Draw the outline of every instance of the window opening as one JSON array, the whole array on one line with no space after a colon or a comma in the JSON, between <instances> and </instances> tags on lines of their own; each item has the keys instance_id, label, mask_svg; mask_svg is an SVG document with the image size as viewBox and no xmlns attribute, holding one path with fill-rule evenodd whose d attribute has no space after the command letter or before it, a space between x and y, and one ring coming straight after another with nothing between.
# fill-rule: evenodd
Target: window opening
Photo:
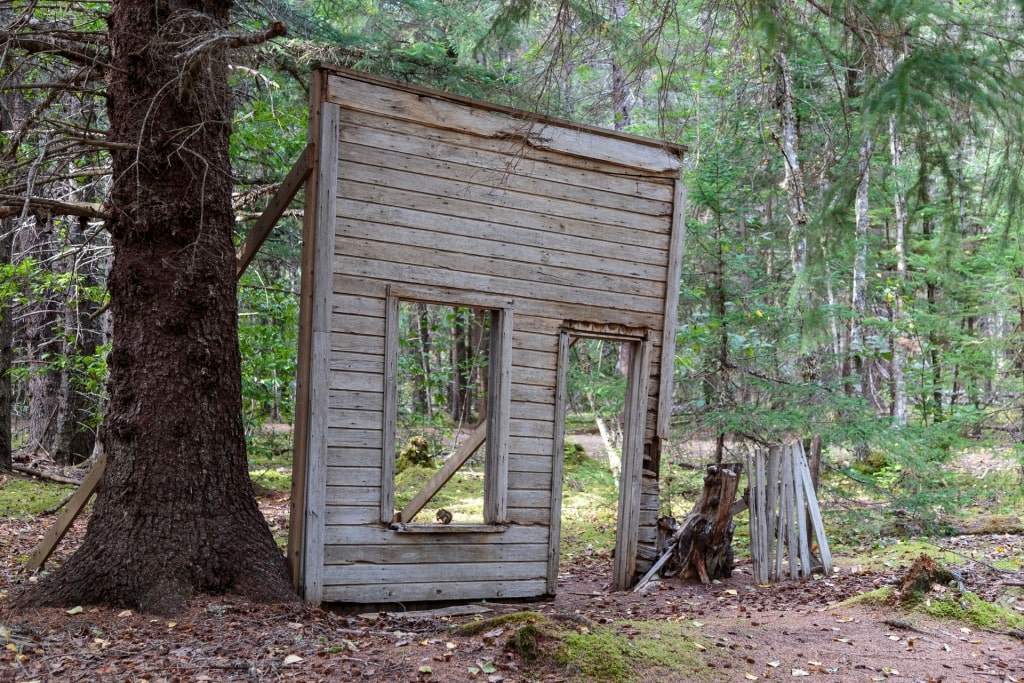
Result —
<instances>
[{"instance_id":1,"label":"window opening","mask_svg":"<svg viewBox=\"0 0 1024 683\"><path fill-rule=\"evenodd\" d=\"M493 433L492 382L495 360L494 329L500 329L501 310L411 301L397 301L397 355L395 367L394 488L394 523L456 525L492 523L485 513L490 490L488 433Z\"/></svg>"}]
</instances>

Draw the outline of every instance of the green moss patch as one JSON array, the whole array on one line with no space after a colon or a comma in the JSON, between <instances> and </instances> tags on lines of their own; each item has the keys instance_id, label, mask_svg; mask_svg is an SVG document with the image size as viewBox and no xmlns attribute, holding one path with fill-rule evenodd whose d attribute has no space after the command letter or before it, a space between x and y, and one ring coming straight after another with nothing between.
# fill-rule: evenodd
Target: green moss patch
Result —
<instances>
[{"instance_id":1,"label":"green moss patch","mask_svg":"<svg viewBox=\"0 0 1024 683\"><path fill-rule=\"evenodd\" d=\"M949 591L950 595L941 597L926 597L918 603L916 608L934 617L973 625L977 627L1001 631L1017 631L1024 630L1024 616L1008 608L988 602L972 592Z\"/></svg>"},{"instance_id":2,"label":"green moss patch","mask_svg":"<svg viewBox=\"0 0 1024 683\"><path fill-rule=\"evenodd\" d=\"M460 626L456 631L457 635L470 636L491 635L502 640L506 650L515 653L527 668L533 665L549 667L553 664L563 669L571 681L612 681L625 683L646 680L653 674L669 679L683 672L689 672L686 680L701 681L715 675L702 661L692 638L686 634L682 625L674 622L646 621L617 622L609 625L598 625L583 619L545 615L535 612L525 611L476 621Z\"/></svg>"},{"instance_id":3,"label":"green moss patch","mask_svg":"<svg viewBox=\"0 0 1024 683\"><path fill-rule=\"evenodd\" d=\"M43 514L54 508L64 499L74 491L76 487L72 485L47 482L27 477L9 475L0 479L0 516L23 519Z\"/></svg>"}]
</instances>

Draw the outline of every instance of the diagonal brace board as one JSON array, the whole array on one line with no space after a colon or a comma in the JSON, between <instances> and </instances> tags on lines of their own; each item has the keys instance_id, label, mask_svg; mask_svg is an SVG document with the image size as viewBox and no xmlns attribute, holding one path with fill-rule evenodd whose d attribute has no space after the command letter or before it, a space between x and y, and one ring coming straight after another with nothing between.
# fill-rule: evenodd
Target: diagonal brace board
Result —
<instances>
[{"instance_id":1,"label":"diagonal brace board","mask_svg":"<svg viewBox=\"0 0 1024 683\"><path fill-rule=\"evenodd\" d=\"M41 568L87 503L99 483L106 465L107 453L103 452L98 458L54 524L48 531L33 552L26 566L29 571L35 571Z\"/></svg>"},{"instance_id":2,"label":"diagonal brace board","mask_svg":"<svg viewBox=\"0 0 1024 683\"><path fill-rule=\"evenodd\" d=\"M312 171L313 145L309 144L303 151L243 242L237 255L237 265L236 276L240 277L268 237L281 216L301 188Z\"/></svg>"},{"instance_id":3,"label":"diagonal brace board","mask_svg":"<svg viewBox=\"0 0 1024 683\"><path fill-rule=\"evenodd\" d=\"M400 513L397 521L405 523L409 522L449 480L454 474L480 447L486 439L487 433L487 422L486 420L475 428L467 440L458 447L424 487L405 507Z\"/></svg>"}]
</instances>

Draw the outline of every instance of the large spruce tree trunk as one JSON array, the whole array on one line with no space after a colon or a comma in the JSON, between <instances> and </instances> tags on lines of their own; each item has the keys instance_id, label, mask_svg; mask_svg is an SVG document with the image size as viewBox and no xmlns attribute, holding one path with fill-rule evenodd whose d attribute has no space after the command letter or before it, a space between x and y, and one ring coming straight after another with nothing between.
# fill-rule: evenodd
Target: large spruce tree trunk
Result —
<instances>
[{"instance_id":1,"label":"large spruce tree trunk","mask_svg":"<svg viewBox=\"0 0 1024 683\"><path fill-rule=\"evenodd\" d=\"M39 583L27 600L42 604L113 604L155 612L174 612L194 593L236 592L258 600L295 599L286 565L257 506L248 474L242 421L229 158L230 116L226 78L228 0L113 0L110 19L109 117L111 142L124 147L113 152L113 191L108 201L114 257L109 282L114 342L110 356L109 405L103 440L109 459L83 545L62 567Z\"/></svg>"}]
</instances>

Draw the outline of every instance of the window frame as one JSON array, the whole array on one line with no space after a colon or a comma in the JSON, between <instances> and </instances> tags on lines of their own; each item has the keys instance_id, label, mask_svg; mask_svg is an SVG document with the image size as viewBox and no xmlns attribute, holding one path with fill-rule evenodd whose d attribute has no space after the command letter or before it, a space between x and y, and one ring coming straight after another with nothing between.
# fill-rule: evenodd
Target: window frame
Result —
<instances>
[{"instance_id":1,"label":"window frame","mask_svg":"<svg viewBox=\"0 0 1024 683\"><path fill-rule=\"evenodd\" d=\"M400 286L390 285L387 290L385 329L383 448L382 461L380 521L397 531L473 531L503 530L507 519L509 428L511 401L511 372L513 313L513 299L438 287ZM400 303L417 303L488 310L491 314L488 361L487 430L485 444L483 524L394 524L396 439L398 404L399 307Z\"/></svg>"}]
</instances>

